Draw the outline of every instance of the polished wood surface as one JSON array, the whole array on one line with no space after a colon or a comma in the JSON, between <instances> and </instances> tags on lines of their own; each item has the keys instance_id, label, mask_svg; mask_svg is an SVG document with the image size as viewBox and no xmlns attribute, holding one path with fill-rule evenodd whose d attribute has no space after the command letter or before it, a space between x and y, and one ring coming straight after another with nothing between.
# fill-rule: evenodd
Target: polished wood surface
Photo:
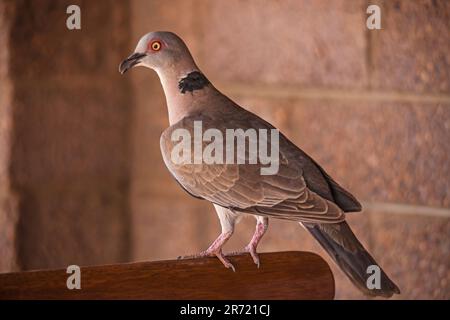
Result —
<instances>
[{"instance_id":1,"label":"polished wood surface","mask_svg":"<svg viewBox=\"0 0 450 320\"><path fill-rule=\"evenodd\" d=\"M249 255L231 256L230 260L236 268L236 272L226 268L215 258L209 258L132 263L100 266L81 267L81 289L67 290L66 282L69 275L65 269L57 270L32 271L16 273L0 274L0 299L228 299L330 299L334 299L334 279L328 264L319 256L309 252L278 252L260 254L261 266L258 270Z\"/></svg>"}]
</instances>

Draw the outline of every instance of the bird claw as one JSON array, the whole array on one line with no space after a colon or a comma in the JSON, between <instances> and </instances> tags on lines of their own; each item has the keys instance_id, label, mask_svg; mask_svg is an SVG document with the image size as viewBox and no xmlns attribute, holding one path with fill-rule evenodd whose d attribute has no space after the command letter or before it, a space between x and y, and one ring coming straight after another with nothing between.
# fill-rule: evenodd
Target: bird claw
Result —
<instances>
[{"instance_id":1,"label":"bird claw","mask_svg":"<svg viewBox=\"0 0 450 320\"><path fill-rule=\"evenodd\" d=\"M256 248L252 246L246 246L245 249L251 256L254 262L257 266L258 270L260 267L260 261L258 253L256 252Z\"/></svg>"},{"instance_id":2,"label":"bird claw","mask_svg":"<svg viewBox=\"0 0 450 320\"><path fill-rule=\"evenodd\" d=\"M217 256L217 257L227 269L232 269L233 272L236 272L236 270L233 264L227 259L222 255L221 256Z\"/></svg>"},{"instance_id":3,"label":"bird claw","mask_svg":"<svg viewBox=\"0 0 450 320\"><path fill-rule=\"evenodd\" d=\"M182 256L178 256L177 259L177 260L194 259L206 257L211 257L215 256L215 254L206 250L207 251L202 251L202 252L191 255Z\"/></svg>"},{"instance_id":4,"label":"bird claw","mask_svg":"<svg viewBox=\"0 0 450 320\"><path fill-rule=\"evenodd\" d=\"M178 257L177 260L192 259L207 257L217 257L222 264L228 269L232 269L233 272L236 272L236 270L232 263L223 255L222 250L214 251L210 250L206 250L199 253L193 255L181 256Z\"/></svg>"},{"instance_id":5,"label":"bird claw","mask_svg":"<svg viewBox=\"0 0 450 320\"><path fill-rule=\"evenodd\" d=\"M248 245L241 251L236 251L229 254L228 255L228 256L232 256L237 255L249 253L257 267L258 268L260 268L260 261L258 253L257 254L256 249L254 246Z\"/></svg>"}]
</instances>

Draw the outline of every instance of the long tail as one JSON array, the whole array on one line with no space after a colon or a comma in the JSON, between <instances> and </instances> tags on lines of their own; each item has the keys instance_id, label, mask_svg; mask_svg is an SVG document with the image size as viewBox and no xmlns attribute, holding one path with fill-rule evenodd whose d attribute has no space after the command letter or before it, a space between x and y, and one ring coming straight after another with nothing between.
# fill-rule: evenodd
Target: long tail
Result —
<instances>
[{"instance_id":1,"label":"long tail","mask_svg":"<svg viewBox=\"0 0 450 320\"><path fill-rule=\"evenodd\" d=\"M317 224L303 223L305 227L323 247L356 287L367 295L376 296L391 297L394 293L399 294L401 290L389 278L381 268L365 249L353 233L346 221L335 224ZM367 286L368 278L375 274L371 268L367 268L372 265L378 267L380 271L379 288L377 288L376 282L372 277L370 280L371 285Z\"/></svg>"}]
</instances>

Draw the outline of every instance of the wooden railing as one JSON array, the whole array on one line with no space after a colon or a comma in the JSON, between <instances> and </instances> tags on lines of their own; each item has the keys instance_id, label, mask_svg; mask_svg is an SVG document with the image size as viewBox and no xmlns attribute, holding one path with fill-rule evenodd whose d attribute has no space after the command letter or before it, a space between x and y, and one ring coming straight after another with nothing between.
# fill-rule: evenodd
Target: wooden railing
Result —
<instances>
[{"instance_id":1,"label":"wooden railing","mask_svg":"<svg viewBox=\"0 0 450 320\"><path fill-rule=\"evenodd\" d=\"M334 279L328 264L319 256L309 252L260 253L261 266L258 270L249 255L233 256L229 258L236 268L236 272L226 268L215 258L145 262L99 266L81 267L80 278L81 289L68 290L66 282L69 276L66 269L57 270L32 271L4 274L0 274L0 299L196 299L224 299L228 300L251 299L334 299Z\"/></svg>"}]
</instances>

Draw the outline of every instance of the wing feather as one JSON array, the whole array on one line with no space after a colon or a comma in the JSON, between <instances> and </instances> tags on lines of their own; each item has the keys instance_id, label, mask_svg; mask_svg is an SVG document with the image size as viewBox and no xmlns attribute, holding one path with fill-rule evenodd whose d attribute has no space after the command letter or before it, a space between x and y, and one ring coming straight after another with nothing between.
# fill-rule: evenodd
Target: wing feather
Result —
<instances>
[{"instance_id":1,"label":"wing feather","mask_svg":"<svg viewBox=\"0 0 450 320\"><path fill-rule=\"evenodd\" d=\"M161 149L165 163L176 180L192 195L205 199L224 207L237 211L305 222L335 223L344 220L344 213L335 203L322 197L308 188L303 175L303 168L301 162L296 161L295 149L289 147L287 139L280 135L279 151L280 159L278 172L274 175L260 175L260 169L264 166L260 163L249 165L248 160L251 155L248 149L245 155L247 163L243 164L216 164L205 164L207 163L193 164L193 160L189 163L176 164L169 158L176 143L171 138L172 132L178 128L187 129L193 137L194 121L202 121L203 130L210 128L219 129L225 138L225 130L224 123L236 129L240 128L246 130L250 122L245 119L234 119L227 121L218 121L203 115L196 115L184 119L164 131L161 137ZM259 122L257 127L271 129L265 122ZM208 144L203 141L203 148ZM252 118L252 126L256 125ZM222 149L226 151L226 146Z\"/></svg>"}]
</instances>

